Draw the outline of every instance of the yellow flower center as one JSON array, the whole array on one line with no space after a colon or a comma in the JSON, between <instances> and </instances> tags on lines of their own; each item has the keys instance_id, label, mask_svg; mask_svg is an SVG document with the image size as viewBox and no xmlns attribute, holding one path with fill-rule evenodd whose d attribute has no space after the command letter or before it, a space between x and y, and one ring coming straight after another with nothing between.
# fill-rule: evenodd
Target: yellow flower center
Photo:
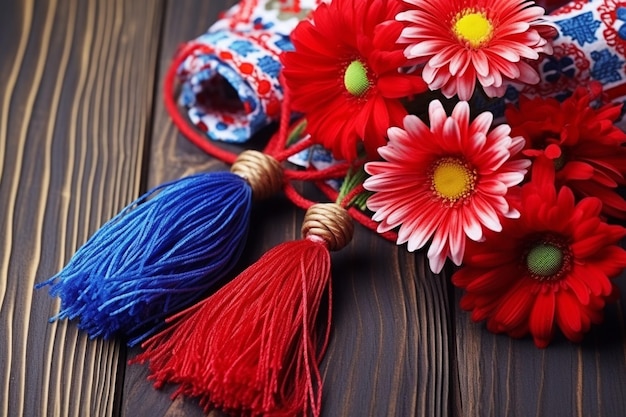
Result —
<instances>
[{"instance_id":1,"label":"yellow flower center","mask_svg":"<svg viewBox=\"0 0 626 417\"><path fill-rule=\"evenodd\" d=\"M349 93L354 96L361 96L370 88L370 82L367 69L361 61L355 60L350 63L346 69L344 75L344 86Z\"/></svg>"},{"instance_id":2,"label":"yellow flower center","mask_svg":"<svg viewBox=\"0 0 626 417\"><path fill-rule=\"evenodd\" d=\"M453 30L458 39L463 41L470 45L472 48L476 48L480 46L484 43L490 40L493 33L493 27L492 23L483 12L477 12L467 9L458 14L454 20Z\"/></svg>"},{"instance_id":3,"label":"yellow flower center","mask_svg":"<svg viewBox=\"0 0 626 417\"><path fill-rule=\"evenodd\" d=\"M470 196L475 188L476 176L475 170L471 169L466 162L458 158L448 157L437 160L433 166L431 176L431 188L438 197L449 203L454 203L459 200Z\"/></svg>"}]
</instances>

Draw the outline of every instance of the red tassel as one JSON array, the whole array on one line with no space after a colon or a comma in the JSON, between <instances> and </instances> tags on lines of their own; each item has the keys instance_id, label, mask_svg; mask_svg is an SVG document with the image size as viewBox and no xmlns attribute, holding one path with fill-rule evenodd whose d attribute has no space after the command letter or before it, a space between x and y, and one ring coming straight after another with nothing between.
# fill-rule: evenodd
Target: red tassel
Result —
<instances>
[{"instance_id":1,"label":"red tassel","mask_svg":"<svg viewBox=\"0 0 626 417\"><path fill-rule=\"evenodd\" d=\"M353 231L351 219L345 210L336 204L316 204L307 211L302 230L305 239L284 243L274 248L216 293L203 301L171 318L171 326L144 343L145 351L132 362L150 362L150 377L158 388L167 383L180 384L175 394L200 398L200 404L207 410L215 406L229 412L241 412L254 416L276 416L321 415L321 381L319 367L329 338L331 317L330 250L338 250L350 241ZM328 314L325 321L320 324L317 315L327 293Z\"/></svg>"}]
</instances>

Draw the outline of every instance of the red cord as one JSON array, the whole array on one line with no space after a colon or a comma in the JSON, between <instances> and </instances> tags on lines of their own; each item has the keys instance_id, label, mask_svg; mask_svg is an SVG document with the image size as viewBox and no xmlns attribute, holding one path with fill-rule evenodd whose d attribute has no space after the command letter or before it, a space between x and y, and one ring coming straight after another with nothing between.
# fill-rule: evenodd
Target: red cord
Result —
<instances>
[{"instance_id":1,"label":"red cord","mask_svg":"<svg viewBox=\"0 0 626 417\"><path fill-rule=\"evenodd\" d=\"M291 182L287 181L283 187L283 191L286 196L293 204L302 209L306 210L312 206L316 202L307 199L299 193L296 190Z\"/></svg>"},{"instance_id":2,"label":"red cord","mask_svg":"<svg viewBox=\"0 0 626 417\"><path fill-rule=\"evenodd\" d=\"M276 159L280 161L286 160L289 157L305 150L310 147L314 144L310 137L307 137L297 142L292 146L281 151L276 151L270 154ZM278 133L279 137L282 131L282 128ZM286 132L284 136L287 136Z\"/></svg>"},{"instance_id":3,"label":"red cord","mask_svg":"<svg viewBox=\"0 0 626 417\"><path fill-rule=\"evenodd\" d=\"M346 209L353 219L365 227L373 231L377 231L378 224L367 215L354 206L346 207L345 204L347 204L345 197L343 200L344 204L340 204ZM336 201L338 197L338 192L324 181L317 181L316 185L331 201ZM376 232L381 236L387 240L395 242L397 239L397 233L393 231L389 231L385 232Z\"/></svg>"},{"instance_id":4,"label":"red cord","mask_svg":"<svg viewBox=\"0 0 626 417\"><path fill-rule=\"evenodd\" d=\"M279 126L279 130L273 139L269 141L264 151L266 154L273 155L286 146L288 135L288 128L291 122L290 101L290 96L289 89L284 88L283 101L281 107L281 116ZM280 80L281 85L286 85L284 81L284 77L281 71Z\"/></svg>"},{"instance_id":5,"label":"red cord","mask_svg":"<svg viewBox=\"0 0 626 417\"><path fill-rule=\"evenodd\" d=\"M340 203L343 207L349 206L352 200L360 194L365 191L365 189L362 184L360 184L354 188L348 193L344 196Z\"/></svg>"}]
</instances>

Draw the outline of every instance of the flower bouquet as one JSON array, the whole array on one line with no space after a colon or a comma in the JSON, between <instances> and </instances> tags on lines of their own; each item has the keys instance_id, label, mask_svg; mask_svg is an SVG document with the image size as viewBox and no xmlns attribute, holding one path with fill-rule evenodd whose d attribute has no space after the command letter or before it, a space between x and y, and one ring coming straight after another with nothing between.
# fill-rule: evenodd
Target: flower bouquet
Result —
<instances>
[{"instance_id":1,"label":"flower bouquet","mask_svg":"<svg viewBox=\"0 0 626 417\"><path fill-rule=\"evenodd\" d=\"M517 337L530 334L539 348L547 346L557 328L572 341L579 341L592 324L601 321L603 307L618 296L613 280L626 266L626 252L618 245L626 230L614 221L626 218L626 203L618 192L626 172L625 132L619 126L622 105L614 100L617 87L606 89L598 75L604 62L595 56L612 56L609 42L597 36L601 17L607 18L609 4L575 2L547 17L543 8L530 1L335 0L321 5L292 33L294 51L283 54L283 72L294 110L305 114L309 136L339 160L363 160L363 188L367 196L365 205L380 232L397 232L396 242L411 251L425 250L433 273L440 272L448 260L455 267L451 282L466 292L460 303L476 322L486 320L488 330ZM573 73L576 65L562 66L582 55L554 57L554 51L581 51L576 42L603 44L589 54L597 62L585 78ZM624 60L614 71L612 81L623 71ZM568 91L564 82L580 85Z\"/></svg>"}]
</instances>

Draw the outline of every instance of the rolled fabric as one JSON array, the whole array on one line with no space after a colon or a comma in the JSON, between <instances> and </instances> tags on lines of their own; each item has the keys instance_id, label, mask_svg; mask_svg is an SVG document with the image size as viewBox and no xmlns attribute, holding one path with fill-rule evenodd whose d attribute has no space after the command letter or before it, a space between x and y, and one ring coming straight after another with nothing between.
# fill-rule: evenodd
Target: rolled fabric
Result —
<instances>
[{"instance_id":1,"label":"rolled fabric","mask_svg":"<svg viewBox=\"0 0 626 417\"><path fill-rule=\"evenodd\" d=\"M300 20L305 18L322 0L242 0L230 9L203 34L189 43L204 45L185 60L178 70L181 86L180 104L188 109L188 115L192 123L205 132L210 139L231 142L245 142L259 130L279 118L283 91L279 81L280 65L279 53L293 48L288 36Z\"/></svg>"},{"instance_id":2,"label":"rolled fabric","mask_svg":"<svg viewBox=\"0 0 626 417\"><path fill-rule=\"evenodd\" d=\"M626 100L626 69L625 65L626 45L626 7L620 2L612 0L593 1L589 2L576 0L552 12L549 18L557 25L559 36L554 42L554 54L538 63L542 80L538 85L525 87L522 91L533 94L552 95L573 91L579 85L586 85L593 81L600 82L609 99L622 101Z\"/></svg>"},{"instance_id":3,"label":"rolled fabric","mask_svg":"<svg viewBox=\"0 0 626 417\"><path fill-rule=\"evenodd\" d=\"M487 101L477 96L475 106L483 110L490 110L498 118L503 116L505 103L516 103L521 94L531 97L552 97L563 99L568 96L579 86L587 86L594 82L599 82L603 88L603 100L620 103L626 102L626 4L616 0L574 0L551 12L546 19L554 23L558 31L558 35L553 41L553 55L541 57L530 64L537 69L540 76L540 82L533 85L509 84L502 100ZM626 129L626 121L624 117L617 124L622 129Z\"/></svg>"}]
</instances>

